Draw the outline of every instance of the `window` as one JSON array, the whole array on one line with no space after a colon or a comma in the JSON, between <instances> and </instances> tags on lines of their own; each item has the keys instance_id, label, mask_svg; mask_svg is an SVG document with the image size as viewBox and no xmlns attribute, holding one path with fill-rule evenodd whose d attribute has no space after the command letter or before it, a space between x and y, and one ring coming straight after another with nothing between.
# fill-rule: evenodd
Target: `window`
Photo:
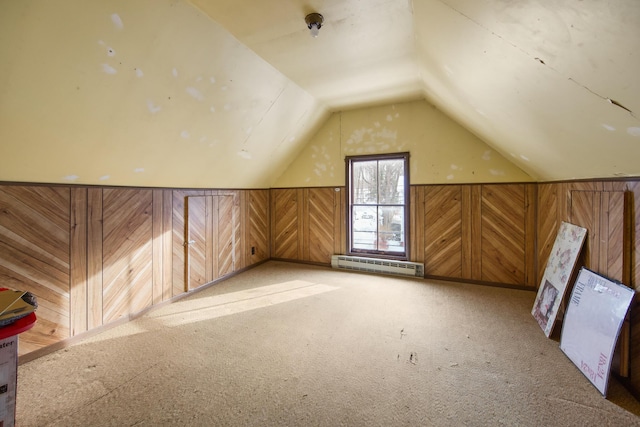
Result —
<instances>
[{"instance_id":1,"label":"window","mask_svg":"<svg viewBox=\"0 0 640 427\"><path fill-rule=\"evenodd\" d=\"M407 249L409 186L409 153L346 157L347 164L348 218L348 246L350 254L359 255L381 255L385 257L400 259L408 259Z\"/></svg>"}]
</instances>

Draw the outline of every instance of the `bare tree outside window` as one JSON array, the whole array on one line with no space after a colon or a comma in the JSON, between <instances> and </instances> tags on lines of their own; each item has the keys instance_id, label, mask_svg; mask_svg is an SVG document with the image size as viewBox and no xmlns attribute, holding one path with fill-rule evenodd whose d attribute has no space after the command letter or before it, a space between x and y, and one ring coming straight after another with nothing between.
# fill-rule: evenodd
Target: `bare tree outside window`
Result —
<instances>
[{"instance_id":1,"label":"bare tree outside window","mask_svg":"<svg viewBox=\"0 0 640 427\"><path fill-rule=\"evenodd\" d=\"M408 174L408 153L384 155L348 157L347 161L349 198L349 244L350 252L356 254L373 254L402 259L407 259L407 223L408 215L407 196L409 179Z\"/></svg>"}]
</instances>

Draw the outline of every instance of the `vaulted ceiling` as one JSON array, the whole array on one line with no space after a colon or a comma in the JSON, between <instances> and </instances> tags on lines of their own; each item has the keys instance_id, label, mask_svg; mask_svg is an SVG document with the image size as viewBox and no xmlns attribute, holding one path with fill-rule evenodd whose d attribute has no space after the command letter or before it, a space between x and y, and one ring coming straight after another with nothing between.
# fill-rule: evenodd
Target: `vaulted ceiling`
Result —
<instances>
[{"instance_id":1,"label":"vaulted ceiling","mask_svg":"<svg viewBox=\"0 0 640 427\"><path fill-rule=\"evenodd\" d=\"M282 0L276 3L256 0L191 0L193 4L228 31L243 44L333 111L424 97L536 179L543 180L640 175L640 2L633 0L606 1L596 0L328 0L306 1ZM326 19L317 38L310 37L304 23L305 14L320 12Z\"/></svg>"},{"instance_id":2,"label":"vaulted ceiling","mask_svg":"<svg viewBox=\"0 0 640 427\"><path fill-rule=\"evenodd\" d=\"M640 176L640 0L391 0L126 0L0 1L0 180L110 185L219 188L260 188L274 185L318 134L331 136L337 115L396 105L404 101L425 100L480 139L534 180ZM304 18L310 12L322 13L325 21L317 38L310 37ZM397 124L375 118L362 125L372 127ZM432 135L427 149L445 142ZM421 128L416 132L425 140L431 136ZM447 178L433 178L423 183L437 183ZM339 135L340 141L349 141L353 135ZM458 162L451 155L441 162ZM341 158L331 166L340 169ZM403 130L388 128L389 134Z\"/></svg>"}]
</instances>

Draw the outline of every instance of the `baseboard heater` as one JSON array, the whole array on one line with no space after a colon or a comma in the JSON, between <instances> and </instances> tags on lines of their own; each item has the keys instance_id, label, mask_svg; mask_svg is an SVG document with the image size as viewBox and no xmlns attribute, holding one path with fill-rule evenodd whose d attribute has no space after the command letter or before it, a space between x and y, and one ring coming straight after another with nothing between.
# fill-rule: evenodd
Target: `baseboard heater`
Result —
<instances>
[{"instance_id":1,"label":"baseboard heater","mask_svg":"<svg viewBox=\"0 0 640 427\"><path fill-rule=\"evenodd\" d=\"M404 261L400 261L353 256L341 255L333 255L331 264L333 268L376 273L415 277L424 277L424 264L420 263Z\"/></svg>"}]
</instances>

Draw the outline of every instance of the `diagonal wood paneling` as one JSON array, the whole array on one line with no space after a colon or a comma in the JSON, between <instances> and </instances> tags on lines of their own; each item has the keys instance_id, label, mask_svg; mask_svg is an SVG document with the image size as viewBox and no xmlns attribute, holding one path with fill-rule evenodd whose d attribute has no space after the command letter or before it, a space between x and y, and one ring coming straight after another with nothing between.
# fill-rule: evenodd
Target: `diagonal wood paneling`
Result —
<instances>
[{"instance_id":1,"label":"diagonal wood paneling","mask_svg":"<svg viewBox=\"0 0 640 427\"><path fill-rule=\"evenodd\" d=\"M239 194L232 192L218 195L218 275L221 277L233 273L236 269L240 268L239 264L242 256L241 235L241 224L239 198Z\"/></svg>"},{"instance_id":2,"label":"diagonal wood paneling","mask_svg":"<svg viewBox=\"0 0 640 427\"><path fill-rule=\"evenodd\" d=\"M102 263L103 259L103 237L102 233L103 217L103 190L100 188L88 188L87 193L87 249L86 253L87 259L87 325L88 331L103 324L103 280L102 271L103 267Z\"/></svg>"},{"instance_id":3,"label":"diagonal wood paneling","mask_svg":"<svg viewBox=\"0 0 640 427\"><path fill-rule=\"evenodd\" d=\"M186 198L187 194L183 191L175 190L172 194L172 292L171 296L175 296L180 294L187 290L187 281L185 275L185 246L184 246L186 234L185 225L186 227L185 214Z\"/></svg>"},{"instance_id":4,"label":"diagonal wood paneling","mask_svg":"<svg viewBox=\"0 0 640 427\"><path fill-rule=\"evenodd\" d=\"M211 246L211 238L207 235L208 227L207 225L209 217L207 211L207 199L211 199L211 196L187 197L186 205L187 237L187 256L186 265L188 269L188 289L194 289L207 283L207 245Z\"/></svg>"},{"instance_id":5,"label":"diagonal wood paneling","mask_svg":"<svg viewBox=\"0 0 640 427\"><path fill-rule=\"evenodd\" d=\"M270 255L269 212L269 190L249 190L248 214L249 230L249 242L248 246L249 250L250 264L256 263L268 259ZM255 253L251 254L251 247L255 248Z\"/></svg>"},{"instance_id":6,"label":"diagonal wood paneling","mask_svg":"<svg viewBox=\"0 0 640 427\"><path fill-rule=\"evenodd\" d=\"M461 215L462 211L461 192L461 186L447 186L428 186L424 188L424 253L425 275L458 278L462 276L462 226Z\"/></svg>"},{"instance_id":7,"label":"diagonal wood paneling","mask_svg":"<svg viewBox=\"0 0 640 427\"><path fill-rule=\"evenodd\" d=\"M24 354L69 337L70 249L70 189L61 187L2 186L0 190L0 286L31 292L37 297L39 305L38 312L38 321L32 329L21 335L19 353Z\"/></svg>"},{"instance_id":8,"label":"diagonal wood paneling","mask_svg":"<svg viewBox=\"0 0 640 427\"><path fill-rule=\"evenodd\" d=\"M586 267L599 273L599 252L600 246L598 240L600 229L595 206L598 205L598 212L599 208L600 193L588 191L570 191L569 222L587 229L587 234L585 243L582 249L582 261Z\"/></svg>"},{"instance_id":9,"label":"diagonal wood paneling","mask_svg":"<svg viewBox=\"0 0 640 427\"><path fill-rule=\"evenodd\" d=\"M153 231L152 226L152 190L118 189L104 189L103 198L103 313L105 323L126 315L140 311L152 304L153 289L152 270L153 255L152 250Z\"/></svg>"},{"instance_id":10,"label":"diagonal wood paneling","mask_svg":"<svg viewBox=\"0 0 640 427\"><path fill-rule=\"evenodd\" d=\"M537 234L538 256L538 266L536 282L538 285L544 274L544 270L554 244L561 219L560 218L558 196L559 186L555 184L540 184L538 187L538 216Z\"/></svg>"},{"instance_id":11,"label":"diagonal wood paneling","mask_svg":"<svg viewBox=\"0 0 640 427\"><path fill-rule=\"evenodd\" d=\"M298 260L298 198L296 189L278 189L272 191L271 195L272 199L272 212L273 232L272 236L273 242L273 256L276 258Z\"/></svg>"},{"instance_id":12,"label":"diagonal wood paneling","mask_svg":"<svg viewBox=\"0 0 640 427\"><path fill-rule=\"evenodd\" d=\"M173 190L171 197L171 228L172 232L171 257L171 275L172 289L171 296L177 296L187 291L187 284L185 264L185 251L187 250L184 244L187 240L186 238L187 234L185 217L186 213L186 198L189 196L205 196L205 190Z\"/></svg>"},{"instance_id":13,"label":"diagonal wood paneling","mask_svg":"<svg viewBox=\"0 0 640 427\"><path fill-rule=\"evenodd\" d=\"M601 224L601 230L606 233L600 243L606 245L606 254L600 262L606 264L606 275L627 284L630 282L630 251L629 242L630 238L626 211L627 207L624 192L608 192L603 194L602 204L602 208L606 213L602 219Z\"/></svg>"},{"instance_id":14,"label":"diagonal wood paneling","mask_svg":"<svg viewBox=\"0 0 640 427\"><path fill-rule=\"evenodd\" d=\"M508 284L525 284L525 250L526 246L525 231L525 186L518 184L508 185L482 185L482 219L481 223L482 265L482 276L480 280Z\"/></svg>"},{"instance_id":15,"label":"diagonal wood paneling","mask_svg":"<svg viewBox=\"0 0 640 427\"><path fill-rule=\"evenodd\" d=\"M321 263L331 263L331 258L334 248L334 200L336 193L333 188L312 188L308 190L308 238L308 245L309 251L308 260Z\"/></svg>"}]
</instances>

